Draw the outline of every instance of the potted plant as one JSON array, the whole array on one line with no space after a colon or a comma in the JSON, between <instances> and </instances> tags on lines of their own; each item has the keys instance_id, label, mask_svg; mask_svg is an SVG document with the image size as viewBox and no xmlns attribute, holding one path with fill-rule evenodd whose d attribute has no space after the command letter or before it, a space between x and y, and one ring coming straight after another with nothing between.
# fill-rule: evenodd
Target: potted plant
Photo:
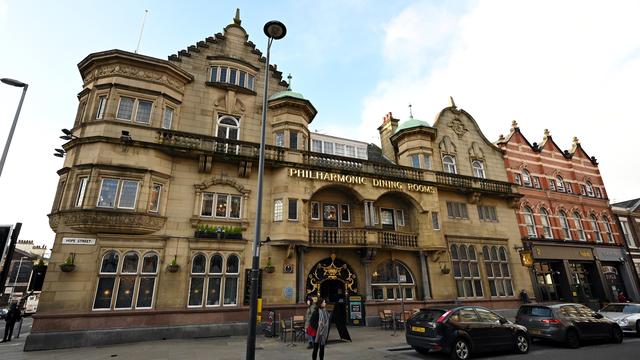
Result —
<instances>
[{"instance_id":1,"label":"potted plant","mask_svg":"<svg viewBox=\"0 0 640 360\"><path fill-rule=\"evenodd\" d=\"M173 273L178 272L180 267L177 263L177 254L172 261L171 261L167 267L167 271Z\"/></svg>"},{"instance_id":2,"label":"potted plant","mask_svg":"<svg viewBox=\"0 0 640 360\"><path fill-rule=\"evenodd\" d=\"M267 273L274 273L275 271L275 266L273 266L271 259L271 257L268 257L268 261L266 267L265 265L264 271Z\"/></svg>"},{"instance_id":3,"label":"potted plant","mask_svg":"<svg viewBox=\"0 0 640 360\"><path fill-rule=\"evenodd\" d=\"M65 259L64 263L63 263L59 265L62 272L71 272L75 270L76 266L74 263L74 257L72 254Z\"/></svg>"},{"instance_id":4,"label":"potted plant","mask_svg":"<svg viewBox=\"0 0 640 360\"><path fill-rule=\"evenodd\" d=\"M446 262L443 267L442 265L440 269L441 271L441 273L447 275L445 274L449 274L451 269L447 267L447 266Z\"/></svg>"},{"instance_id":5,"label":"potted plant","mask_svg":"<svg viewBox=\"0 0 640 360\"><path fill-rule=\"evenodd\" d=\"M223 230L223 234L224 234L223 238L228 239L235 239L239 240L242 239L242 231L241 227L233 227L229 226L231 227L224 227Z\"/></svg>"}]
</instances>

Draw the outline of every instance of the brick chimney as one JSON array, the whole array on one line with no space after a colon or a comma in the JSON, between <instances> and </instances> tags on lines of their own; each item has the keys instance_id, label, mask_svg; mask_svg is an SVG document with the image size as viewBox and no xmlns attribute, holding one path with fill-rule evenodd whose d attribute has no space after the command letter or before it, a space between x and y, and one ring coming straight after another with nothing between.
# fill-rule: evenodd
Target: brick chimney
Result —
<instances>
[{"instance_id":1,"label":"brick chimney","mask_svg":"<svg viewBox=\"0 0 640 360\"><path fill-rule=\"evenodd\" d=\"M399 120L394 118L393 117L391 111L384 116L382 125L378 129L380 135L381 147L384 156L391 160L395 162L396 160L396 156L395 151L390 139L394 134L398 126Z\"/></svg>"}]
</instances>

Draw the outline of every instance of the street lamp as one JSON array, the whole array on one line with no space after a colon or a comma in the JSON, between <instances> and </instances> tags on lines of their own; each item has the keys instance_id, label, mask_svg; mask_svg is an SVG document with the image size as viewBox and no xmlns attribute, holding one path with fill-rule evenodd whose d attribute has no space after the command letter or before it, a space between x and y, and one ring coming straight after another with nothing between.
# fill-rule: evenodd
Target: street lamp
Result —
<instances>
[{"instance_id":1,"label":"street lamp","mask_svg":"<svg viewBox=\"0 0 640 360\"><path fill-rule=\"evenodd\" d=\"M265 34L268 38L265 72L261 127L261 137L259 159L257 200L256 211L256 220L254 236L252 267L250 275L251 280L250 301L249 332L247 340L246 353L246 360L255 360L256 327L257 317L257 299L259 272L260 247L262 202L265 147L265 135L267 108L267 97L270 68L269 70L270 48L273 40L278 40L283 38L286 34L286 28L284 24L278 21L270 21L265 24L263 29Z\"/></svg>"},{"instance_id":2,"label":"street lamp","mask_svg":"<svg viewBox=\"0 0 640 360\"><path fill-rule=\"evenodd\" d=\"M2 156L0 160L0 175L1 175L12 139L21 109L25 96L28 86L28 84L20 82L20 81L8 78L2 78L0 81L5 84L17 87L22 87L23 89L22 95L14 118Z\"/></svg>"}]
</instances>

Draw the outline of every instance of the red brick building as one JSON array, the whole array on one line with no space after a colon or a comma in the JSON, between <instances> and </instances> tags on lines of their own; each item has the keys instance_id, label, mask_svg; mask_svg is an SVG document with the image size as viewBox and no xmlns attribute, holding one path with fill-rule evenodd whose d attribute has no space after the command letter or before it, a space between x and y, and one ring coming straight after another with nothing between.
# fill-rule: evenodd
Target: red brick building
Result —
<instances>
[{"instance_id":1,"label":"red brick building","mask_svg":"<svg viewBox=\"0 0 640 360\"><path fill-rule=\"evenodd\" d=\"M614 218L596 159L583 149L578 139L574 138L571 150L561 150L546 129L541 144L528 142L515 121L507 138L501 136L497 144L503 151L509 180L521 186L520 191L524 195L516 211L524 246L523 263L529 262L533 287L538 301L565 301L580 302L596 307L605 302L616 301L619 292L623 291L628 298L639 299L638 286L632 273L633 267L627 255L622 237Z\"/></svg>"}]
</instances>

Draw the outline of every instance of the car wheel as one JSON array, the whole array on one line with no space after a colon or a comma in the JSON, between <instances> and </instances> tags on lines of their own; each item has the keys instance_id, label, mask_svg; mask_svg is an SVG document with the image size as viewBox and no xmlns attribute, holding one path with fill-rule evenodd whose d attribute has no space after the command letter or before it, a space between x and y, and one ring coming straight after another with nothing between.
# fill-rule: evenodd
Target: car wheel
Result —
<instances>
[{"instance_id":1,"label":"car wheel","mask_svg":"<svg viewBox=\"0 0 640 360\"><path fill-rule=\"evenodd\" d=\"M567 331L566 336L566 343L569 348L578 348L580 345L580 341L578 333L575 330L571 329Z\"/></svg>"},{"instance_id":2,"label":"car wheel","mask_svg":"<svg viewBox=\"0 0 640 360\"><path fill-rule=\"evenodd\" d=\"M516 353L521 354L525 354L529 352L530 342L528 336L525 334L520 332L516 334L515 341L515 349Z\"/></svg>"},{"instance_id":3,"label":"car wheel","mask_svg":"<svg viewBox=\"0 0 640 360\"><path fill-rule=\"evenodd\" d=\"M471 353L469 344L466 340L462 338L458 338L454 343L451 353L451 358L455 360L464 360L469 359Z\"/></svg>"},{"instance_id":4,"label":"car wheel","mask_svg":"<svg viewBox=\"0 0 640 360\"><path fill-rule=\"evenodd\" d=\"M636 320L636 336L640 337L640 320Z\"/></svg>"},{"instance_id":5,"label":"car wheel","mask_svg":"<svg viewBox=\"0 0 640 360\"><path fill-rule=\"evenodd\" d=\"M429 349L424 348L420 347L413 347L414 350L421 354L425 355L429 354Z\"/></svg>"},{"instance_id":6,"label":"car wheel","mask_svg":"<svg viewBox=\"0 0 640 360\"><path fill-rule=\"evenodd\" d=\"M618 344L623 342L623 333L619 326L614 326L612 330L612 342Z\"/></svg>"}]
</instances>

